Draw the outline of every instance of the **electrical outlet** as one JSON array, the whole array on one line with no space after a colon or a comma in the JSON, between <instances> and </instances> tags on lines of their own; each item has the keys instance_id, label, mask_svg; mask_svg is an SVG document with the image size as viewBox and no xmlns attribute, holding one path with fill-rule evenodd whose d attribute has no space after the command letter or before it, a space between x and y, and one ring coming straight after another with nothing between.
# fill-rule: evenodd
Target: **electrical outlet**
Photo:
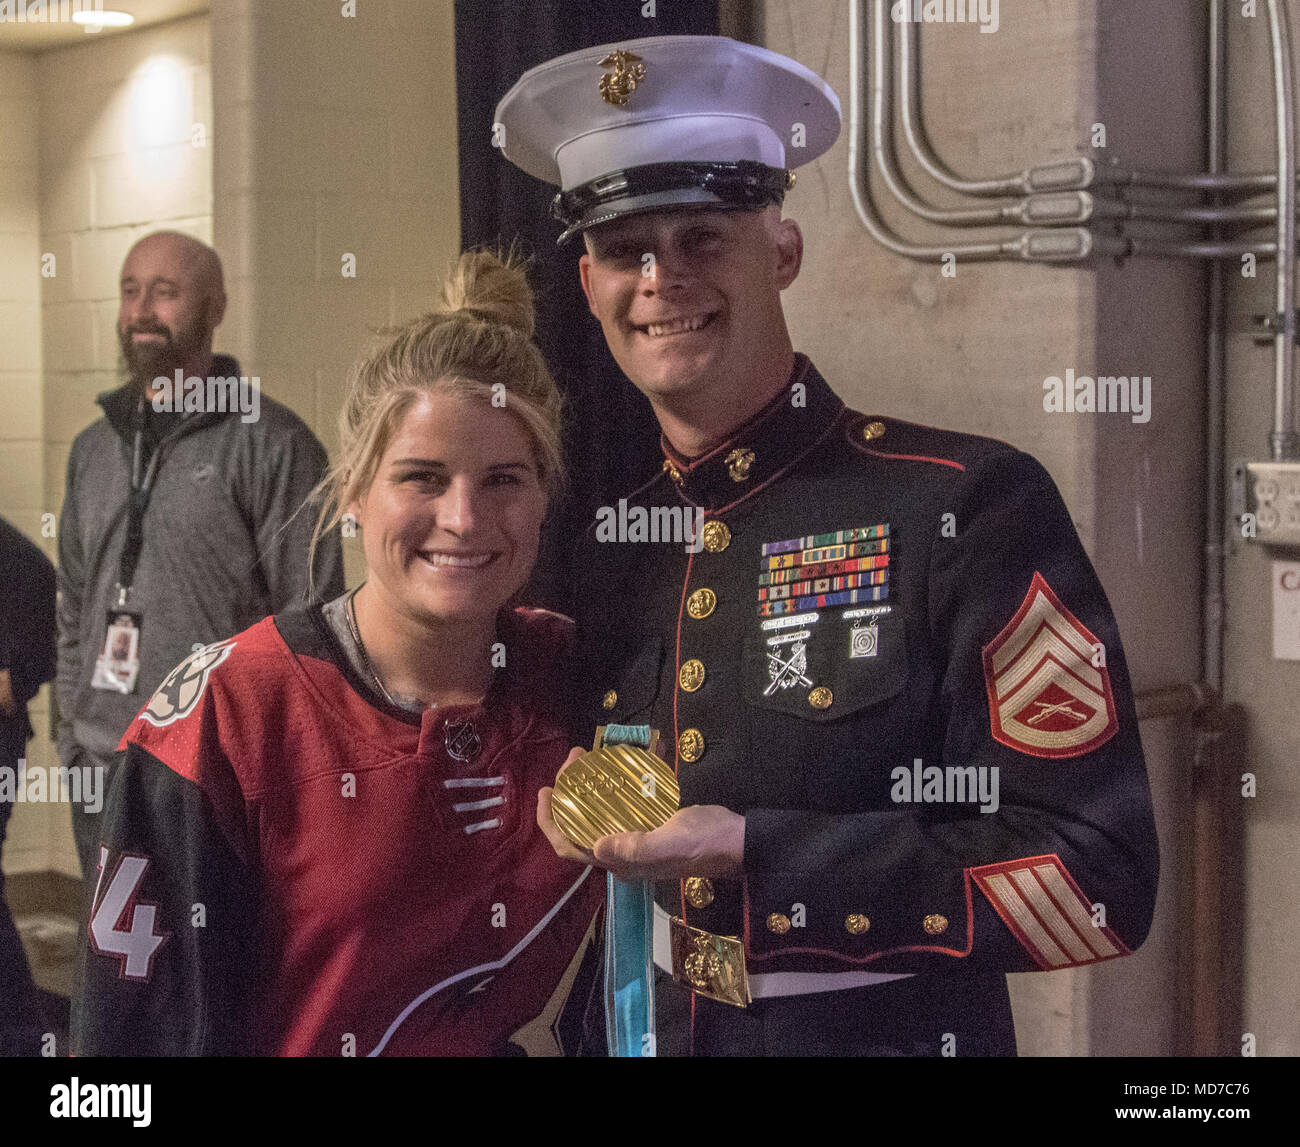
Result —
<instances>
[{"instance_id":1,"label":"electrical outlet","mask_svg":"<svg viewBox=\"0 0 1300 1147\"><path fill-rule=\"evenodd\" d=\"M1253 516L1253 529L1243 529L1242 535L1245 540L1276 546L1300 547L1300 462L1239 462L1234 467L1234 510L1239 520L1248 514Z\"/></svg>"}]
</instances>

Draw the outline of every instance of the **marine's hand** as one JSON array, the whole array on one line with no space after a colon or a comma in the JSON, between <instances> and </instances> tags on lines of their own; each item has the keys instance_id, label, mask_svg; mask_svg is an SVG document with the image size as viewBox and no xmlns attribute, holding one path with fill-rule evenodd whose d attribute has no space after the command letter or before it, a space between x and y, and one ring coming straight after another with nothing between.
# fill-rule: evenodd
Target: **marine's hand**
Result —
<instances>
[{"instance_id":1,"label":"marine's hand","mask_svg":"<svg viewBox=\"0 0 1300 1147\"><path fill-rule=\"evenodd\" d=\"M647 880L676 879L692 876L727 877L740 875L743 868L745 818L721 805L695 805L680 809L660 827L649 832L629 832L602 837L594 844L594 862L624 880Z\"/></svg>"},{"instance_id":2,"label":"marine's hand","mask_svg":"<svg viewBox=\"0 0 1300 1147\"><path fill-rule=\"evenodd\" d=\"M623 880L675 879L691 876L724 877L740 875L743 865L745 818L720 805L696 805L680 809L662 825L650 832L631 832L608 835L597 840L591 853L575 846L556 825L551 812L552 787L539 789L536 822L558 856L609 870ZM560 773L586 751L575 747L563 763Z\"/></svg>"}]
</instances>

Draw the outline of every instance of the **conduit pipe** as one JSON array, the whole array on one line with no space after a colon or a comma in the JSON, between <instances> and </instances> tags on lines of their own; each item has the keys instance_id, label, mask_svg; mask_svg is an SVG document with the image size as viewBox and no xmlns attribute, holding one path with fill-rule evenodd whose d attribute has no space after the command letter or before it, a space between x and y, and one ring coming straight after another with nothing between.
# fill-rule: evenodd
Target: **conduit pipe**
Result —
<instances>
[{"instance_id":1,"label":"conduit pipe","mask_svg":"<svg viewBox=\"0 0 1300 1147\"><path fill-rule=\"evenodd\" d=\"M1228 173L1220 171L1193 173L1140 171L1111 166L1098 167L1092 159L1085 157L1034 167L1018 173L982 179L967 179L955 174L936 152L925 129L922 111L919 57L919 30L914 21L902 21L898 44L901 123L909 149L922 169L940 184L956 192L977 197L1000 197L1030 194L1045 190L1084 190L1096 186L1134 187L1160 191L1212 194L1258 194L1277 189L1277 175L1270 173Z\"/></svg>"},{"instance_id":2,"label":"conduit pipe","mask_svg":"<svg viewBox=\"0 0 1300 1147\"><path fill-rule=\"evenodd\" d=\"M951 256L964 261L1010 260L1076 262L1098 254L1122 255L1127 248L1123 241L1107 236L1095 236L1085 228L1073 227L1048 230L1027 230L1010 239L958 244L918 244L902 238L887 225L878 210L870 188L870 161L863 161L870 144L864 138L869 121L863 107L868 55L863 49L863 0L850 0L850 102L849 165L850 187L856 210L866 230L875 241L894 253L914 260L938 263ZM883 92L877 86L873 91L873 101L883 99Z\"/></svg>"},{"instance_id":3,"label":"conduit pipe","mask_svg":"<svg viewBox=\"0 0 1300 1147\"><path fill-rule=\"evenodd\" d=\"M1296 456L1298 442L1294 419L1295 279L1295 228L1296 176L1293 63L1288 12L1282 0L1268 0L1269 27L1275 83L1278 217L1277 222L1276 308L1274 333L1275 361L1274 427L1270 435L1270 451L1274 461L1288 460Z\"/></svg>"}]
</instances>

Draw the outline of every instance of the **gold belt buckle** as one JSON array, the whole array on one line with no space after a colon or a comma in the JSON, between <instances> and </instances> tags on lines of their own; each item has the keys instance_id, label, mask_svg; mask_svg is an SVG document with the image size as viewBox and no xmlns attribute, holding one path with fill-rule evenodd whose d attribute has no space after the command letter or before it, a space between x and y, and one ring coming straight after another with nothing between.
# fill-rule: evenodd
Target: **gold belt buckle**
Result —
<instances>
[{"instance_id":1,"label":"gold belt buckle","mask_svg":"<svg viewBox=\"0 0 1300 1147\"><path fill-rule=\"evenodd\" d=\"M688 925L678 917L669 917L672 972L674 981L708 998L739 1007L746 1007L751 1001L746 970L743 942L738 938L717 935Z\"/></svg>"}]
</instances>

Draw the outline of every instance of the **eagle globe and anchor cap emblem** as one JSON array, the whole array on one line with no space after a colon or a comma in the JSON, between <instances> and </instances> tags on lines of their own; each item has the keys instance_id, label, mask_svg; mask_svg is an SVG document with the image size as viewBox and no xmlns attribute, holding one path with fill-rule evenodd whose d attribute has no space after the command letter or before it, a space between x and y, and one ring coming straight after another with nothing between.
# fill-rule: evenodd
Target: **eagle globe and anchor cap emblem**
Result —
<instances>
[{"instance_id":1,"label":"eagle globe and anchor cap emblem","mask_svg":"<svg viewBox=\"0 0 1300 1147\"><path fill-rule=\"evenodd\" d=\"M602 75L599 85L600 94L605 102L615 106L625 106L639 82L645 78L646 68L642 57L623 49L617 49L606 56L598 63L600 68L612 68L613 71Z\"/></svg>"},{"instance_id":2,"label":"eagle globe and anchor cap emblem","mask_svg":"<svg viewBox=\"0 0 1300 1147\"><path fill-rule=\"evenodd\" d=\"M213 670L227 659L236 644L231 639L206 646L198 650L172 670L157 689L140 716L157 727L165 727L185 717L195 709Z\"/></svg>"}]
</instances>

